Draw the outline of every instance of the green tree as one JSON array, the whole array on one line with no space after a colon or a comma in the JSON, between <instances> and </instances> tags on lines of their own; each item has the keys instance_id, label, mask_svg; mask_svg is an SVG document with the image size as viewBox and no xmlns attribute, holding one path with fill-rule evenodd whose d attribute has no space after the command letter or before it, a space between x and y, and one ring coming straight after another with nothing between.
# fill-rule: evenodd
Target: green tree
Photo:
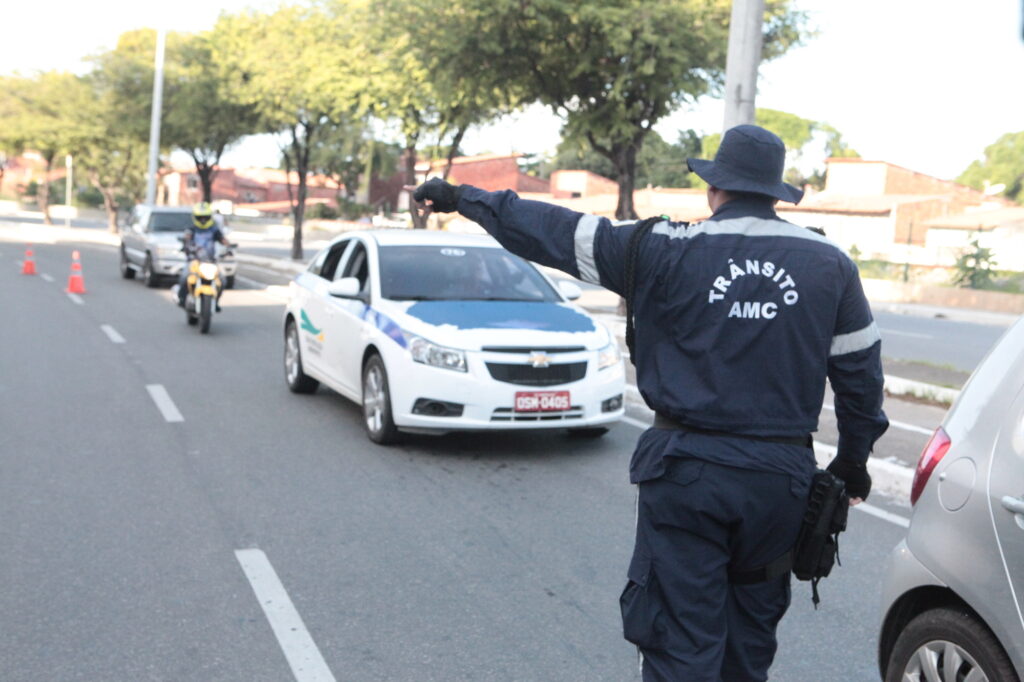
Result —
<instances>
[{"instance_id":1,"label":"green tree","mask_svg":"<svg viewBox=\"0 0 1024 682\"><path fill-rule=\"evenodd\" d=\"M990 286L993 278L995 263L991 249L981 247L978 238L970 242L969 248L960 255L955 264L955 272L953 283L956 286L974 289L983 289Z\"/></svg>"},{"instance_id":2,"label":"green tree","mask_svg":"<svg viewBox=\"0 0 1024 682\"><path fill-rule=\"evenodd\" d=\"M11 127L4 135L14 144L12 148L31 149L39 153L45 164L46 181L40 182L36 199L45 224L51 224L48 178L55 160L61 155L70 151L70 140L74 133L69 122L73 115L68 94L77 88L77 78L72 74L54 71L41 73L31 78L9 78L5 84L5 99L9 98L10 123Z\"/></svg>"},{"instance_id":3,"label":"green tree","mask_svg":"<svg viewBox=\"0 0 1024 682\"><path fill-rule=\"evenodd\" d=\"M684 103L706 94L719 93L723 82L731 4L728 0L665 2L661 0L532 0L434 0L439 6L434 8L431 25L448 43L438 46L437 59L472 59L477 68L488 69L515 102L538 101L552 108L564 121L563 136L584 140L613 164L619 189L617 218L636 218L633 202L637 157L646 136L658 121ZM803 14L791 11L789 0L767 0L764 57L774 58L802 39Z\"/></svg>"},{"instance_id":4,"label":"green tree","mask_svg":"<svg viewBox=\"0 0 1024 682\"><path fill-rule=\"evenodd\" d=\"M367 68L373 47L360 33L358 15L365 11L365 1L352 0L343 4L316 3L298 6L285 6L270 14L251 12L222 16L213 31L213 59L221 67L230 98L255 110L261 132L276 133L283 137L282 152L287 170L297 175L297 188L293 195L289 184L294 224L291 257L297 260L303 259L302 227L308 193L307 186L312 154L318 138L329 124L359 119L370 108L370 92Z\"/></svg>"},{"instance_id":5,"label":"green tree","mask_svg":"<svg viewBox=\"0 0 1024 682\"><path fill-rule=\"evenodd\" d=\"M448 16L452 9L445 0L377 0L366 17L368 39L376 46L373 85L375 115L382 119L396 122L403 142L405 184L415 185L417 150L433 143L427 153L446 160L442 176L447 177L465 134L472 126L481 124L511 110L518 100L504 85L501 71L470 46L479 37L463 33L452 33L438 23L439 16ZM424 222L414 210L412 215L414 227L424 227Z\"/></svg>"},{"instance_id":6,"label":"green tree","mask_svg":"<svg viewBox=\"0 0 1024 682\"><path fill-rule=\"evenodd\" d=\"M1002 135L996 142L985 148L983 160L972 162L956 181L982 191L996 185L1005 185L1000 194L1019 203L1024 199L1024 131Z\"/></svg>"},{"instance_id":7,"label":"green tree","mask_svg":"<svg viewBox=\"0 0 1024 682\"><path fill-rule=\"evenodd\" d=\"M692 176L687 170L686 159L700 155L701 139L694 130L679 131L677 143L673 144L666 141L656 132L650 132L638 155L636 165L636 185L640 187L648 186L682 188L690 187ZM615 178L615 167L607 157L593 150L585 140L569 139L562 141L557 149L554 157L539 168L541 175L547 178L554 170L587 170L607 178Z\"/></svg>"}]
</instances>

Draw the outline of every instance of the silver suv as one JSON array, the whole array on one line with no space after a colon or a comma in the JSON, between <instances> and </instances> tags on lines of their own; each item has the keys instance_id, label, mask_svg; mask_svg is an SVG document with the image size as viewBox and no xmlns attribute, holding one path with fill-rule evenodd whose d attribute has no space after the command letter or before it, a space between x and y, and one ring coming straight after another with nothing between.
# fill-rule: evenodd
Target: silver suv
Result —
<instances>
[{"instance_id":1,"label":"silver suv","mask_svg":"<svg viewBox=\"0 0 1024 682\"><path fill-rule=\"evenodd\" d=\"M907 535L889 557L883 594L883 617L879 640L879 667L885 682L1019 682L1024 669L1024 427L1024 317L1011 327L983 360L925 448L918 463L911 492L913 512Z\"/></svg>"},{"instance_id":2,"label":"silver suv","mask_svg":"<svg viewBox=\"0 0 1024 682\"><path fill-rule=\"evenodd\" d=\"M155 287L175 280L185 262L179 238L191 224L191 207L159 206L140 204L135 206L127 220L121 225L120 272L125 279L133 279L138 271L147 287ZM224 245L218 245L218 261L227 289L234 286L237 263L231 255L225 256ZM227 234L222 215L214 214L217 225Z\"/></svg>"}]
</instances>

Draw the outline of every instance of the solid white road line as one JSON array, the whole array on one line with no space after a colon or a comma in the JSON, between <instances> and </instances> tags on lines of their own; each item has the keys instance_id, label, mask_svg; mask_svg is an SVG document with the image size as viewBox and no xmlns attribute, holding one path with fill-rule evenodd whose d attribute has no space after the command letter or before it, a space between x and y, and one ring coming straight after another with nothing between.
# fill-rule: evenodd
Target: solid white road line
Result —
<instances>
[{"instance_id":1,"label":"solid white road line","mask_svg":"<svg viewBox=\"0 0 1024 682\"><path fill-rule=\"evenodd\" d=\"M45 273L40 273L40 277L45 281L51 283L55 281L53 277Z\"/></svg>"},{"instance_id":2,"label":"solid white road line","mask_svg":"<svg viewBox=\"0 0 1024 682\"><path fill-rule=\"evenodd\" d=\"M934 432L934 429L928 429L900 421L889 419L890 426L913 432L931 436ZM835 407L824 403L823 408L834 411Z\"/></svg>"},{"instance_id":3,"label":"solid white road line","mask_svg":"<svg viewBox=\"0 0 1024 682\"><path fill-rule=\"evenodd\" d=\"M184 418L170 397L163 385L156 384L146 386L148 392L167 422L183 422Z\"/></svg>"},{"instance_id":4,"label":"solid white road line","mask_svg":"<svg viewBox=\"0 0 1024 682\"><path fill-rule=\"evenodd\" d=\"M272 566L263 551L254 548L235 551L236 556L270 624L297 682L336 682L334 677L309 633Z\"/></svg>"},{"instance_id":5,"label":"solid white road line","mask_svg":"<svg viewBox=\"0 0 1024 682\"><path fill-rule=\"evenodd\" d=\"M122 344L126 342L124 338L110 325L101 325L101 329L108 337L113 343L118 344Z\"/></svg>"},{"instance_id":6,"label":"solid white road line","mask_svg":"<svg viewBox=\"0 0 1024 682\"><path fill-rule=\"evenodd\" d=\"M72 293L67 293L68 298L75 303L79 305L84 305L84 301L79 295Z\"/></svg>"},{"instance_id":7,"label":"solid white road line","mask_svg":"<svg viewBox=\"0 0 1024 682\"><path fill-rule=\"evenodd\" d=\"M930 339L934 336L927 334L918 333L899 331L890 329L880 328L879 327L879 331L884 333L915 338Z\"/></svg>"},{"instance_id":8,"label":"solid white road line","mask_svg":"<svg viewBox=\"0 0 1024 682\"><path fill-rule=\"evenodd\" d=\"M905 528L909 526L909 519L889 512L863 501L853 508L864 512ZM814 445L820 460L821 458L830 459L835 456L835 446L833 446L815 441ZM624 415L620 420L645 431L651 424ZM883 466L887 468L894 468L898 465L883 461L872 463L877 466ZM906 467L898 467L903 470Z\"/></svg>"}]
</instances>

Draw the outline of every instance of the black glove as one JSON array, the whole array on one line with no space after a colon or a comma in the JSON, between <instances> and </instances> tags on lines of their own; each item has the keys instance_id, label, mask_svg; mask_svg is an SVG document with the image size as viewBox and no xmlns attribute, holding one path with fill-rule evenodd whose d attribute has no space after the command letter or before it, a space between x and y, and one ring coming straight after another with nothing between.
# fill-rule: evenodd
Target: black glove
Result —
<instances>
[{"instance_id":1,"label":"black glove","mask_svg":"<svg viewBox=\"0 0 1024 682\"><path fill-rule=\"evenodd\" d=\"M423 202L429 200L431 204L430 208L436 212L448 213L456 210L463 186L455 186L439 178L432 178L414 190L413 198L416 202Z\"/></svg>"},{"instance_id":2,"label":"black glove","mask_svg":"<svg viewBox=\"0 0 1024 682\"><path fill-rule=\"evenodd\" d=\"M866 501L871 488L872 480L866 469L866 464L853 462L847 459L837 457L828 465L827 470L845 483L846 491L850 498L859 498Z\"/></svg>"}]
</instances>

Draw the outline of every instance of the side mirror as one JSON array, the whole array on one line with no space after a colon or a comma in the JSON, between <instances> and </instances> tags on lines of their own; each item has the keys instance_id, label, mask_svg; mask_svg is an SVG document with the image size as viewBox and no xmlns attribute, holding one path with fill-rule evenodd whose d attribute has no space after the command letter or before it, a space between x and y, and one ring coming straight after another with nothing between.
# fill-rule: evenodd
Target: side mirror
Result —
<instances>
[{"instance_id":1,"label":"side mirror","mask_svg":"<svg viewBox=\"0 0 1024 682\"><path fill-rule=\"evenodd\" d=\"M563 296L569 300L572 301L579 299L582 295L582 290L579 285L573 282L565 280L558 280L558 287Z\"/></svg>"},{"instance_id":2,"label":"side mirror","mask_svg":"<svg viewBox=\"0 0 1024 682\"><path fill-rule=\"evenodd\" d=\"M354 277L344 277L330 283L327 290L328 294L335 297L343 298L358 299L362 300L366 297L360 294L361 286L359 280Z\"/></svg>"}]
</instances>

